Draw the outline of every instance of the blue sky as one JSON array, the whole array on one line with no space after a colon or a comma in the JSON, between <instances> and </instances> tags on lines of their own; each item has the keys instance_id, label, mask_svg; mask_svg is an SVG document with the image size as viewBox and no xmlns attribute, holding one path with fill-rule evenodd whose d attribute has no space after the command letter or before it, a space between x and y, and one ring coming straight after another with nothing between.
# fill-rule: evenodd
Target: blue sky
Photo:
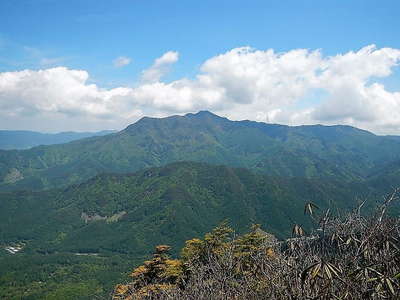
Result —
<instances>
[{"instance_id":1,"label":"blue sky","mask_svg":"<svg viewBox=\"0 0 400 300\"><path fill-rule=\"evenodd\" d=\"M198 75L202 73L201 68L207 60L239 47L250 46L255 50L266 51L271 48L276 53L288 53L296 49L320 50L324 58L355 52L369 45L375 45L377 50L384 48L400 49L399 29L400 25L400 1L345 0L323 1L298 0L294 1L207 1L124 1L82 0L76 1L34 0L0 1L0 73L27 70L34 71L62 67L72 70L84 70L89 76L85 84L95 84L100 89L110 89L122 87L134 88L143 85L141 78L143 71L151 67L155 59L172 50L180 56L170 64L161 81L166 84L184 78L195 80ZM108 126L122 127L142 114L166 115L172 113L182 113L199 108L213 109L233 118L240 118L239 113L230 112L222 105L187 106L175 111L161 107L154 109L141 107L133 117L123 122L108 122L110 117L101 116ZM383 84L386 90L392 92L399 91L400 79L397 57L390 67L392 75L371 75L366 80L366 85L373 83ZM61 109L54 112L62 115L64 122L56 125L54 130L71 129L103 129L95 119L90 125L80 122L77 128L62 125L75 114L68 108L68 113ZM27 116L10 113L4 118L8 121L24 117L21 127L34 121L32 114L43 114L36 104L36 112L30 111ZM398 124L381 125L369 128L384 132L400 132ZM332 122L361 125L363 118L335 118ZM119 57L124 57L131 62L121 67L116 67L114 62ZM305 107L304 103L290 103L291 108ZM306 99L307 104L320 105L319 101ZM309 94L316 98L311 90L297 99L303 99ZM329 119L313 119L303 122L318 121L323 123ZM272 112L280 107L273 105L266 110ZM37 130L43 130L44 123L38 123ZM255 111L250 111L243 118L249 118ZM48 118L48 122L54 122L55 116ZM275 119L285 123L285 117ZM0 122L0 127L11 127ZM21 100L23 106L29 100ZM21 107L21 111L27 111L26 107Z\"/></svg>"},{"instance_id":2,"label":"blue sky","mask_svg":"<svg viewBox=\"0 0 400 300\"><path fill-rule=\"evenodd\" d=\"M0 1L0 31L2 43L1 51L2 61L0 65L2 71L16 70L26 68L40 68L39 57L59 58L60 62L72 68L89 70L92 75L104 82L120 82L131 81L157 57L170 50L178 51L181 55L180 63L175 68L175 76L190 76L203 61L212 56L240 46L249 46L259 49L273 48L277 51L287 51L295 48L322 49L326 56L358 49L366 45L375 44L379 47L400 48L399 21L400 1L339 0L329 1L206 1L134 1L73 0L69 1L39 0ZM129 69L112 69L112 59L122 55L132 57L134 62ZM25 51L24 47L37 49L38 55Z\"/></svg>"}]
</instances>

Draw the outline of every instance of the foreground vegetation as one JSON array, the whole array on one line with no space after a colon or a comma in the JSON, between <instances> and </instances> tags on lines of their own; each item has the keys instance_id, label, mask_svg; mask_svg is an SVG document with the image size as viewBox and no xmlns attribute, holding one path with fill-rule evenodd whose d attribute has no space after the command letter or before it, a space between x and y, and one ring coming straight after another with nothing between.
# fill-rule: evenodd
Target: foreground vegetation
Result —
<instances>
[{"instance_id":1,"label":"foreground vegetation","mask_svg":"<svg viewBox=\"0 0 400 300\"><path fill-rule=\"evenodd\" d=\"M400 219L386 216L388 205L398 198L398 190L387 197L384 204L377 209L374 215L365 218L361 213L362 204L354 211L342 217L335 217L328 210L320 215L316 214L317 207L311 203L306 204L305 211L315 223L317 230L307 235L300 225L294 225L293 232L295 237L282 242L276 241L273 236L262 231L258 225L254 225L248 234L236 235L225 223L220 225L201 239L188 240L182 250L180 259L172 259L168 256L169 246L161 245L157 247L153 259L146 261L131 273L132 281L127 284L120 284L116 286L113 296L113 300L128 299L400 299Z\"/></svg>"}]
</instances>

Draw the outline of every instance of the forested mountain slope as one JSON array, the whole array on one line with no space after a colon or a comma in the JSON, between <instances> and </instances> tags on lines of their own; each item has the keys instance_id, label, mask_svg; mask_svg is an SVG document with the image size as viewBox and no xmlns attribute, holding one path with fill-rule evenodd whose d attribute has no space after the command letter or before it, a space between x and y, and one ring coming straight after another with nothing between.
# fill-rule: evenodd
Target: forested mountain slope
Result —
<instances>
[{"instance_id":1,"label":"forested mountain slope","mask_svg":"<svg viewBox=\"0 0 400 300\"><path fill-rule=\"evenodd\" d=\"M120 132L100 137L93 137L60 145L44 146L22 151L0 151L0 189L4 191L12 189L39 189L57 187L81 182L97 174L107 172L131 172L151 166L160 166L177 161L194 161L248 168L261 173L277 176L338 179L347 181L364 179L383 165L400 159L400 141L391 137L377 136L369 132L346 126L302 126L294 127L245 121L231 121L206 111L195 114L188 114L184 116L174 116L160 119L152 118L143 118Z\"/></svg>"},{"instance_id":2,"label":"forested mountain slope","mask_svg":"<svg viewBox=\"0 0 400 300\"><path fill-rule=\"evenodd\" d=\"M366 212L387 193L391 192L391 185L400 185L399 177L391 176L392 168L386 174L384 169L364 182L348 182L329 179L283 178L254 173L248 170L190 162L176 162L165 166L142 170L132 174L101 174L83 183L63 188L40 191L26 191L0 192L0 276L0 298L17 299L28 296L34 299L52 298L57 299L91 299L95 297L107 297L116 283L124 281L124 272L128 272L141 261L148 258L154 246L163 243L172 245L174 255L182 247L185 240L201 236L225 219L240 233L247 230L251 223L263 223L263 229L281 238L290 236L292 227L297 222L308 232L312 220L304 215L304 204L314 202L322 210L328 207L335 213L353 208L361 201L368 200L364 206ZM23 249L16 254L7 253L5 247L18 246ZM392 178L389 183L381 179Z\"/></svg>"},{"instance_id":3,"label":"forested mountain slope","mask_svg":"<svg viewBox=\"0 0 400 300\"><path fill-rule=\"evenodd\" d=\"M106 174L97 176L84 183L61 189L38 192L4 192L0 194L0 241L4 243L22 240L28 242L25 250L43 253L64 252L113 252L133 254L139 256L145 255L156 243L165 243L181 246L185 239L203 234L225 219L229 219L235 230L244 231L251 223L263 223L268 231L280 237L289 236L294 223L301 223L306 229L309 224L309 219L304 217L303 211L305 203L313 202L322 209L329 207L336 212L353 208L357 205L357 200L368 199L366 207L375 203L381 195L392 191L368 188L368 184L354 183L345 183L326 179L278 178L256 174L244 169L237 169L224 166L214 166L201 163L181 162L128 175Z\"/></svg>"}]
</instances>

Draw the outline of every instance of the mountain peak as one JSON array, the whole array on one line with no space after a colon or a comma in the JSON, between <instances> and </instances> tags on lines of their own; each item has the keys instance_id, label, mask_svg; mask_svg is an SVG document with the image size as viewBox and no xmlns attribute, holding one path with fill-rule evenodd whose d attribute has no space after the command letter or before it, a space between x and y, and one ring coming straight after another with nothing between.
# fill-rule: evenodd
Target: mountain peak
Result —
<instances>
[{"instance_id":1,"label":"mountain peak","mask_svg":"<svg viewBox=\"0 0 400 300\"><path fill-rule=\"evenodd\" d=\"M199 111L196 113L189 113L184 116L188 117L205 118L216 118L220 119L223 118L211 112L206 110L201 110L203 111Z\"/></svg>"}]
</instances>

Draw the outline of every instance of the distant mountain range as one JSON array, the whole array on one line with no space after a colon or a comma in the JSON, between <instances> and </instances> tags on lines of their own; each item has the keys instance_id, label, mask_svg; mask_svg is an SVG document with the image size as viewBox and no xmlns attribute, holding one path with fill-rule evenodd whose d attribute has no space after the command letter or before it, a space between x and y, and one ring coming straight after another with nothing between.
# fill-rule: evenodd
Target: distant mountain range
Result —
<instances>
[{"instance_id":1,"label":"distant mountain range","mask_svg":"<svg viewBox=\"0 0 400 300\"><path fill-rule=\"evenodd\" d=\"M31 131L24 131L0 130L0 149L4 150L21 149L28 149L36 146L43 145L47 145L67 143L75 140L89 137L94 136L101 136L116 132L112 130L108 130L96 132L75 132L47 133L43 133Z\"/></svg>"},{"instance_id":2,"label":"distant mountain range","mask_svg":"<svg viewBox=\"0 0 400 300\"><path fill-rule=\"evenodd\" d=\"M328 178L348 181L365 180L383 168L400 160L400 139L375 135L369 132L348 126L290 126L261 123L250 121L231 121L206 111L197 113L158 119L145 117L117 133L83 139L60 145L40 146L27 150L0 151L0 190L31 189L37 190L70 185L84 181L100 173L109 172L123 173L136 171L145 168L159 166L178 161L193 161L247 168L257 172L273 176L316 178Z\"/></svg>"}]
</instances>

